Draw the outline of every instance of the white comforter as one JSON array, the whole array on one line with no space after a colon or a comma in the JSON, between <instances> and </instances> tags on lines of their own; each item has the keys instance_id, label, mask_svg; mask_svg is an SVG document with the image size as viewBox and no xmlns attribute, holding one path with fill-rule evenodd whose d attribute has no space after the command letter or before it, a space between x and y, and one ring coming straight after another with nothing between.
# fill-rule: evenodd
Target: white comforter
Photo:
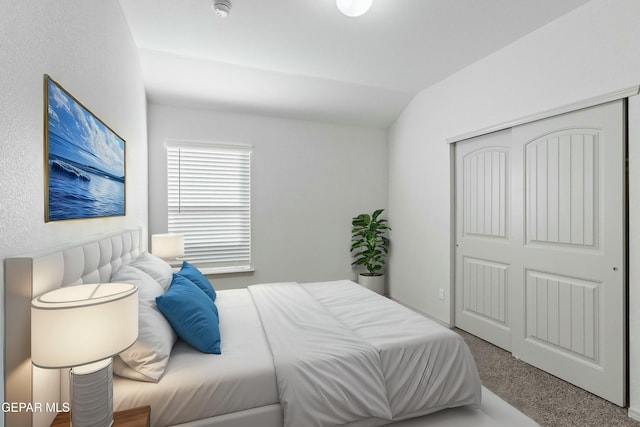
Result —
<instances>
[{"instance_id":1,"label":"white comforter","mask_svg":"<svg viewBox=\"0 0 640 427\"><path fill-rule=\"evenodd\" d=\"M297 283L275 284L250 286L249 290L258 310L273 356L285 427L328 426L342 425L365 418L375 417L389 419L391 414L386 395L386 391L379 356L375 349L342 324Z\"/></svg>"},{"instance_id":2,"label":"white comforter","mask_svg":"<svg viewBox=\"0 0 640 427\"><path fill-rule=\"evenodd\" d=\"M480 403L481 384L471 354L460 336L436 323L349 281L307 284L287 283L249 286L249 290L259 313L273 356L285 427L327 426L342 425L372 426L425 414L449 407Z\"/></svg>"}]
</instances>

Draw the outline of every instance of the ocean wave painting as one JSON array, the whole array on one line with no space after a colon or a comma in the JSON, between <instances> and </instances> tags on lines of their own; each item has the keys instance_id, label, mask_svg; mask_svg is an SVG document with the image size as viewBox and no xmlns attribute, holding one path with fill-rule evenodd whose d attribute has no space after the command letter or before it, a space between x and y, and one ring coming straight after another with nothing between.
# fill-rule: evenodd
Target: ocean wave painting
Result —
<instances>
[{"instance_id":1,"label":"ocean wave painting","mask_svg":"<svg viewBox=\"0 0 640 427\"><path fill-rule=\"evenodd\" d=\"M45 221L125 215L125 141L116 134L53 80L45 75L46 89L46 131L47 179L45 215Z\"/></svg>"}]
</instances>

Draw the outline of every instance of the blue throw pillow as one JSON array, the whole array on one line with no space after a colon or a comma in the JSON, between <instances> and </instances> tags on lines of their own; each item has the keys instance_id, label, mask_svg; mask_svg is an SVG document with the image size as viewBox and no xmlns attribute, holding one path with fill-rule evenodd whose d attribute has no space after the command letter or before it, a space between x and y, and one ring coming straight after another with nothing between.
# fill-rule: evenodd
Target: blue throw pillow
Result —
<instances>
[{"instance_id":1,"label":"blue throw pillow","mask_svg":"<svg viewBox=\"0 0 640 427\"><path fill-rule=\"evenodd\" d=\"M206 294L211 298L212 302L215 302L216 297L216 293L209 280L194 266L185 260L180 270L177 274L185 277L192 281L195 284Z\"/></svg>"},{"instance_id":2,"label":"blue throw pillow","mask_svg":"<svg viewBox=\"0 0 640 427\"><path fill-rule=\"evenodd\" d=\"M165 316L180 338L203 353L220 354L220 333L216 306L194 283L178 274L174 274L170 287L166 292L156 298L156 303L161 313Z\"/></svg>"}]
</instances>

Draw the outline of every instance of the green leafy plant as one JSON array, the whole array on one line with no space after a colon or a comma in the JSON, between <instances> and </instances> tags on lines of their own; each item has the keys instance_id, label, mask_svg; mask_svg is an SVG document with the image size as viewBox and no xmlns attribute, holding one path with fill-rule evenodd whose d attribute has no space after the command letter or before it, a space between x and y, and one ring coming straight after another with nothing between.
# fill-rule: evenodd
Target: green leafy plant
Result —
<instances>
[{"instance_id":1,"label":"green leafy plant","mask_svg":"<svg viewBox=\"0 0 640 427\"><path fill-rule=\"evenodd\" d=\"M363 274L372 276L383 274L380 272L385 262L385 257L388 253L389 239L386 237L387 231L391 229L387 226L387 220L379 217L385 209L379 209L370 214L360 214L352 219L352 237L351 252L354 258L352 265L357 265L364 266L368 272Z\"/></svg>"}]
</instances>

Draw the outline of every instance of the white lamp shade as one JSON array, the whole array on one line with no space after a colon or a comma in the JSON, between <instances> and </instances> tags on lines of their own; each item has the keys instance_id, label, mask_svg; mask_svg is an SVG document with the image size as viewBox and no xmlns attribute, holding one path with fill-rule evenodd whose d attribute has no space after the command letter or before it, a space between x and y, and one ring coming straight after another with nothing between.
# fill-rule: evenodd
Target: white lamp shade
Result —
<instances>
[{"instance_id":1,"label":"white lamp shade","mask_svg":"<svg viewBox=\"0 0 640 427\"><path fill-rule=\"evenodd\" d=\"M138 335L138 290L134 285L125 283L108 283L80 285L56 289L32 300L31 311L31 352L33 365L44 368L58 368L78 366L96 362L120 353L134 343Z\"/></svg>"},{"instance_id":2,"label":"white lamp shade","mask_svg":"<svg viewBox=\"0 0 640 427\"><path fill-rule=\"evenodd\" d=\"M341 12L347 16L354 17L360 16L364 14L371 8L373 0L336 0L337 7Z\"/></svg>"},{"instance_id":3,"label":"white lamp shade","mask_svg":"<svg viewBox=\"0 0 640 427\"><path fill-rule=\"evenodd\" d=\"M180 234L167 233L165 234L156 234L152 235L152 254L163 259L174 259L184 255L184 236Z\"/></svg>"}]
</instances>

